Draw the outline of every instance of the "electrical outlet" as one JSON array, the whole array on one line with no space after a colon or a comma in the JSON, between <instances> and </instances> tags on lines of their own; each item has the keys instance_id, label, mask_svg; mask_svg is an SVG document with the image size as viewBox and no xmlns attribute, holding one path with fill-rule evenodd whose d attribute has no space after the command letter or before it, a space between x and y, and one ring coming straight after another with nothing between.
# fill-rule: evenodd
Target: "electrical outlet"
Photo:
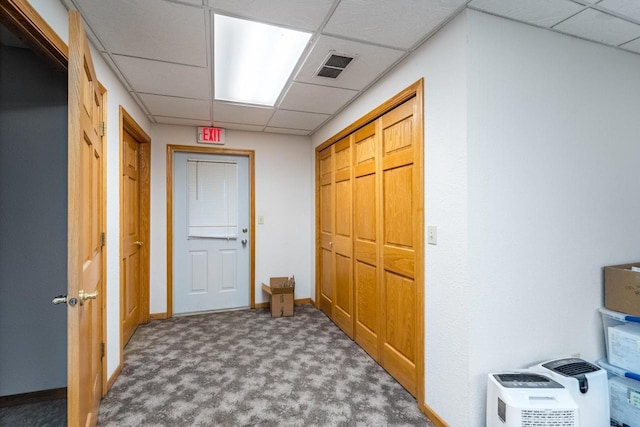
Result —
<instances>
[{"instance_id":1,"label":"electrical outlet","mask_svg":"<svg viewBox=\"0 0 640 427\"><path fill-rule=\"evenodd\" d=\"M437 245L437 226L433 225L429 225L428 227L427 225L427 243L433 245Z\"/></svg>"}]
</instances>

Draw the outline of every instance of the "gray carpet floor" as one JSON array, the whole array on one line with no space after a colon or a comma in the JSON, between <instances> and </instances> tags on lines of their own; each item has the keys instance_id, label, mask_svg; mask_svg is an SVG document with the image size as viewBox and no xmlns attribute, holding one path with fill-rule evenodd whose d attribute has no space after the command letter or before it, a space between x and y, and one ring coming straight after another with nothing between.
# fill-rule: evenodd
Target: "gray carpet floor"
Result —
<instances>
[{"instance_id":1,"label":"gray carpet floor","mask_svg":"<svg viewBox=\"0 0 640 427\"><path fill-rule=\"evenodd\" d=\"M125 350L123 370L101 405L98 424L102 427L151 426L433 426L417 408L416 400L358 346L345 335L323 314L309 305L296 306L295 317L271 318L268 310L262 309L198 315L151 322L138 328Z\"/></svg>"},{"instance_id":2,"label":"gray carpet floor","mask_svg":"<svg viewBox=\"0 0 640 427\"><path fill-rule=\"evenodd\" d=\"M0 408L0 427L63 427L67 425L67 403L66 399L57 399L36 403L32 403L2 408Z\"/></svg>"}]
</instances>

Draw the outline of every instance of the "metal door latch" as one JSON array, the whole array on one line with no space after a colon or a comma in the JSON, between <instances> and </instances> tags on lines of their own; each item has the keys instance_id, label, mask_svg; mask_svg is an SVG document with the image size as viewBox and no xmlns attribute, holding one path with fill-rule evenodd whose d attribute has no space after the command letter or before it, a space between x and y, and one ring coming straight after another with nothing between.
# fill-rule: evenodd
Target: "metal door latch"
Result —
<instances>
[{"instance_id":1,"label":"metal door latch","mask_svg":"<svg viewBox=\"0 0 640 427\"><path fill-rule=\"evenodd\" d=\"M67 304L71 306L75 306L77 303L77 299L75 298L69 298L68 300L66 295L60 295L52 299L51 303L56 305L61 304Z\"/></svg>"}]
</instances>

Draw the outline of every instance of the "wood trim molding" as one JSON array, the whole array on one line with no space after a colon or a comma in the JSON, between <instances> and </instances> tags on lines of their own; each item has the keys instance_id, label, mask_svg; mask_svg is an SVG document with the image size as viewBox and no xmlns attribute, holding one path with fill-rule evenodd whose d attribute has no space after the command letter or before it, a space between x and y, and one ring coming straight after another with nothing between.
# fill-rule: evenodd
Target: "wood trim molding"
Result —
<instances>
[{"instance_id":1,"label":"wood trim molding","mask_svg":"<svg viewBox=\"0 0 640 427\"><path fill-rule=\"evenodd\" d=\"M424 79L422 78L394 96L347 127L316 147L316 153L349 135L364 126L411 98L415 96L418 92L422 93Z\"/></svg>"},{"instance_id":2,"label":"wood trim molding","mask_svg":"<svg viewBox=\"0 0 640 427\"><path fill-rule=\"evenodd\" d=\"M316 228L316 257L315 262L316 290L315 295L316 301L320 301L319 291L321 270L320 253L320 183L319 156L320 152L384 115L409 100L415 98L414 112L417 128L414 134L414 145L418 151L414 161L415 173L413 184L419 195L417 202L419 206L417 214L414 220L414 228L416 235L424 236L424 108L424 78L417 81L321 144L315 148L315 162L316 216L315 220ZM416 318L415 331L416 353L415 362L416 398L418 407L422 409L424 398L425 377L424 372L425 347L424 306L424 237L415 244L416 258L415 281L417 285L416 296Z\"/></svg>"},{"instance_id":3,"label":"wood trim molding","mask_svg":"<svg viewBox=\"0 0 640 427\"><path fill-rule=\"evenodd\" d=\"M149 318L150 321L157 320L163 320L168 318L168 316L166 312L162 312L164 313L150 313Z\"/></svg>"},{"instance_id":4,"label":"wood trim molding","mask_svg":"<svg viewBox=\"0 0 640 427\"><path fill-rule=\"evenodd\" d=\"M249 280L250 292L250 308L255 308L255 217L255 150L236 149L183 145L167 145L166 174L166 201L167 233L166 237L167 257L166 265L167 269L167 318L173 317L173 157L176 152L198 153L243 156L248 157L249 163L249 184L250 188L249 217L250 225L249 230L250 252L250 276Z\"/></svg>"},{"instance_id":5,"label":"wood trim molding","mask_svg":"<svg viewBox=\"0 0 640 427\"><path fill-rule=\"evenodd\" d=\"M106 396L108 389L106 384L107 374L107 354L108 350L107 345L107 302L108 296L106 291L107 271L106 265L107 259L108 243L105 238L105 243L102 251L101 288L100 292L104 297L102 299L102 326L102 334L101 341L104 346L104 353L102 359L102 397ZM102 203L102 216L100 226L105 236L107 235L107 223L106 219L107 203L107 160L106 151L108 137L106 128L107 118L107 92L105 87L99 83L99 90L102 95L102 120L105 124L105 130L102 139Z\"/></svg>"},{"instance_id":6,"label":"wood trim molding","mask_svg":"<svg viewBox=\"0 0 640 427\"><path fill-rule=\"evenodd\" d=\"M4 24L17 36L34 50L38 54L44 57L58 69L65 72L68 67L68 46L37 12L29 3L27 0L0 0L0 21Z\"/></svg>"},{"instance_id":7,"label":"wood trim molding","mask_svg":"<svg viewBox=\"0 0 640 427\"><path fill-rule=\"evenodd\" d=\"M104 395L110 390L115 382L119 376L124 366L122 362L121 362L115 370L114 372L106 383L105 388L106 389Z\"/></svg>"},{"instance_id":8,"label":"wood trim molding","mask_svg":"<svg viewBox=\"0 0 640 427\"><path fill-rule=\"evenodd\" d=\"M449 427L449 424L436 413L436 412L423 402L418 405L420 411L425 414L430 421L437 427Z\"/></svg>"},{"instance_id":9,"label":"wood trim molding","mask_svg":"<svg viewBox=\"0 0 640 427\"><path fill-rule=\"evenodd\" d=\"M4 408L14 406L26 404L42 402L52 400L63 399L67 399L67 387L52 389L5 396L0 396L0 408Z\"/></svg>"}]
</instances>

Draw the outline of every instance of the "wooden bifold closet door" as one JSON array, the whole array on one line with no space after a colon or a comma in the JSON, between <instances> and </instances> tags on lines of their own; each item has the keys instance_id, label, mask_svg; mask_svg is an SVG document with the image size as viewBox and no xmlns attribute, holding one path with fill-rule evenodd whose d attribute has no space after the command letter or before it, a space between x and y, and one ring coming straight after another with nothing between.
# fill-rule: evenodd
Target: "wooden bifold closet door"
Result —
<instances>
[{"instance_id":1,"label":"wooden bifold closet door","mask_svg":"<svg viewBox=\"0 0 640 427\"><path fill-rule=\"evenodd\" d=\"M330 141L320 146L317 155L318 252L317 261L319 287L317 296L319 308L415 396L423 391L423 306L424 235L421 84L420 80L420 96L410 96L335 141Z\"/></svg>"}]
</instances>

